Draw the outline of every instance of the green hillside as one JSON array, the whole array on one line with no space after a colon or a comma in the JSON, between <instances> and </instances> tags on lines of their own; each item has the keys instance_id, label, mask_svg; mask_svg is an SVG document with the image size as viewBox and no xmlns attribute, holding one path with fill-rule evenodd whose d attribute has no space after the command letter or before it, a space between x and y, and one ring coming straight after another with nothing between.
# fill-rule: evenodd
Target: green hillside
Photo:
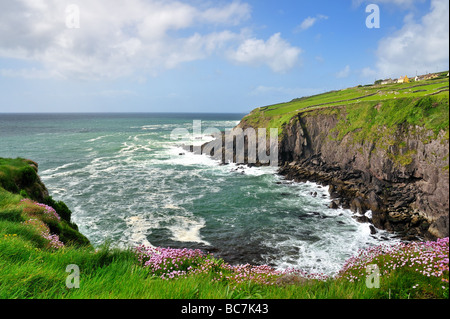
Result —
<instances>
[{"instance_id":1,"label":"green hillside","mask_svg":"<svg viewBox=\"0 0 450 319\"><path fill-rule=\"evenodd\" d=\"M405 122L415 125L422 125L435 131L443 129L448 130L448 113L449 79L446 72L441 72L437 78L415 82L392 84L359 86L338 91L333 91L317 95L295 99L289 102L261 107L254 110L242 120L241 126L263 127L270 128L278 128L281 136L283 128L293 116L306 112L329 112L340 113L344 111L351 124L345 131L354 130L358 128L367 128L367 122L381 126L385 125L389 126ZM382 112L376 116L367 113L375 109Z\"/></svg>"}]
</instances>

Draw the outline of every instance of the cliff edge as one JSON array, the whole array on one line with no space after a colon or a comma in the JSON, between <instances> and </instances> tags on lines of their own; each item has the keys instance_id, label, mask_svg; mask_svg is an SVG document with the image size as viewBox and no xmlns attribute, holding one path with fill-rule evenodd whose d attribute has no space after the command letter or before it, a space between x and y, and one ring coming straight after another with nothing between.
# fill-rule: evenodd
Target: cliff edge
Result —
<instances>
[{"instance_id":1,"label":"cliff edge","mask_svg":"<svg viewBox=\"0 0 450 319\"><path fill-rule=\"evenodd\" d=\"M314 182L330 186L330 192L334 199L332 206L353 209L358 220L371 223L377 228L397 232L405 239L431 239L449 237L449 113L448 72L444 72L433 80L402 84L361 86L293 100L289 102L255 109L243 119L237 127L245 135L248 128L278 128L278 153L279 173L292 180ZM214 145L224 141L224 136L203 146L208 155L213 145L222 151L214 157L224 159L224 150L232 148L236 153L236 143L222 143L222 147ZM261 165L258 161L254 164L235 157L234 162L242 164ZM249 152L247 138L245 157ZM266 152L271 152L266 145ZM368 217L363 215L369 211Z\"/></svg>"},{"instance_id":2,"label":"cliff edge","mask_svg":"<svg viewBox=\"0 0 450 319\"><path fill-rule=\"evenodd\" d=\"M380 135L372 139L359 139L356 133L349 133L339 139L339 124L348 116L344 107L325 114L318 112L307 112L296 115L285 128L283 137L280 141L280 173L290 179L301 181L309 180L330 186L330 191L337 200L332 204L352 209L355 213L364 214L370 210L372 214L371 221L375 227L401 233L406 239L413 239L417 237L434 238L449 237L449 185L448 156L449 152L448 133L442 130L437 133L423 127L404 123L390 129L380 129Z\"/></svg>"}]
</instances>

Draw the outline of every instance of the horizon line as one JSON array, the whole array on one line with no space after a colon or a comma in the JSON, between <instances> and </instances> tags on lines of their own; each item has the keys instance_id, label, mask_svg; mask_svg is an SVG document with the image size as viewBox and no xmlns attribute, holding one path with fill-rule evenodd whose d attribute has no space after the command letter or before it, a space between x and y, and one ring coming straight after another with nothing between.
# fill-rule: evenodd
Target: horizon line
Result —
<instances>
[{"instance_id":1,"label":"horizon line","mask_svg":"<svg viewBox=\"0 0 450 319\"><path fill-rule=\"evenodd\" d=\"M155 112L157 111L152 112L138 111L134 112L132 111L124 112L126 111L110 112L105 112L97 111L95 112L0 112L0 115L9 114L248 114L248 112L168 112L170 111L164 112Z\"/></svg>"}]
</instances>

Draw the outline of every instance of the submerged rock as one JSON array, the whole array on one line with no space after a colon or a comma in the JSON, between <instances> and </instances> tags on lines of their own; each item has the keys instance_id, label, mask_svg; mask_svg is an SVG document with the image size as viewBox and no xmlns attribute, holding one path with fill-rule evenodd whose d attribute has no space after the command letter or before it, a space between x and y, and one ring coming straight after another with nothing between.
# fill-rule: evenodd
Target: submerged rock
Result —
<instances>
[{"instance_id":1,"label":"submerged rock","mask_svg":"<svg viewBox=\"0 0 450 319\"><path fill-rule=\"evenodd\" d=\"M339 201L335 200L334 200L329 204L329 208L334 209L338 209L339 207Z\"/></svg>"}]
</instances>

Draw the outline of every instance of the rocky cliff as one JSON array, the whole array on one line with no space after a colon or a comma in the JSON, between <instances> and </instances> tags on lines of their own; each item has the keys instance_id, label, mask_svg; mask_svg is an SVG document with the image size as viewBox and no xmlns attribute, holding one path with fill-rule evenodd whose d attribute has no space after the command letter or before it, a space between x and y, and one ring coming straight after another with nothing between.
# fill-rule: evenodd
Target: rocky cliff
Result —
<instances>
[{"instance_id":1,"label":"rocky cliff","mask_svg":"<svg viewBox=\"0 0 450 319\"><path fill-rule=\"evenodd\" d=\"M280 173L291 179L299 181L313 181L330 186L330 191L337 200L332 204L350 208L356 213L372 212L371 222L378 228L396 231L410 239L418 237L432 238L449 236L449 178L448 165L449 143L444 131L437 133L420 127L405 125L399 125L393 129L388 129L375 140L357 140L354 134L347 134L339 140L338 122L342 121L344 109L335 112L304 112L294 117L285 128L283 137L280 141Z\"/></svg>"},{"instance_id":2,"label":"rocky cliff","mask_svg":"<svg viewBox=\"0 0 450 319\"><path fill-rule=\"evenodd\" d=\"M359 221L372 223L376 228L398 232L404 239L431 239L449 236L449 170L448 159L449 151L448 122L435 119L442 115L448 117L448 95L442 99L425 98L417 99L392 100L383 103L373 102L351 106L345 105L301 111L291 117L289 121L282 125L278 143L278 155L279 173L292 180L299 181L310 181L329 186L330 192L334 198L332 206L352 209ZM215 157L226 163L224 152L236 152L236 143L226 143L224 135L220 138L203 146L202 151L210 155L212 147L216 149ZM236 127L240 130L264 126L255 126L255 116L249 121L253 112ZM232 162L254 165L262 165L258 160L255 164L247 160L248 151L247 147L251 144L246 144L245 155L238 160L235 155ZM268 123L271 118L261 118L260 123ZM360 216L371 210L371 217Z\"/></svg>"}]
</instances>

